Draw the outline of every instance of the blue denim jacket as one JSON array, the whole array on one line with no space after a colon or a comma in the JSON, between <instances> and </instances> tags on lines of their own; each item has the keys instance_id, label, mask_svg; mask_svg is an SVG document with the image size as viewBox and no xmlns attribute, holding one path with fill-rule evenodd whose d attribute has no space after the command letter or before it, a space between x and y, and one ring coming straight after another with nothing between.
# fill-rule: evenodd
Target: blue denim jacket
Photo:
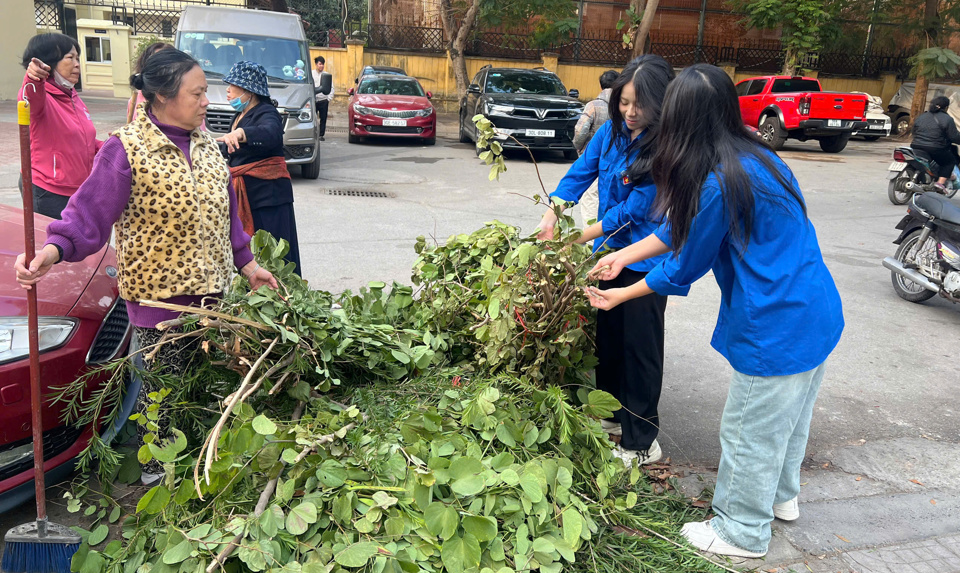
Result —
<instances>
[{"instance_id":1,"label":"blue denim jacket","mask_svg":"<svg viewBox=\"0 0 960 573\"><path fill-rule=\"evenodd\" d=\"M598 250L606 239L606 247L612 249L623 248L648 236L658 228L660 222L652 217L650 210L656 195L656 188L649 174L640 182L632 182L625 178L626 172L636 157L637 152L627 154L626 150L630 143L629 136L621 134L611 146L612 121L608 121L601 126L577 161L572 165L551 196L570 202L578 202L590 185L597 179L599 192L599 218L602 223L604 237L594 241L594 251ZM627 268L646 273L667 256L660 257L632 264Z\"/></svg>"},{"instance_id":2,"label":"blue denim jacket","mask_svg":"<svg viewBox=\"0 0 960 573\"><path fill-rule=\"evenodd\" d=\"M758 376L785 376L812 370L824 362L839 341L844 325L840 295L822 257L813 225L803 213L799 204L756 157L743 156L741 160L754 186L755 210L748 246L743 250L728 234L729 218L716 175L710 175L701 190L699 212L694 219L685 245L678 254L671 256L647 274L647 285L661 295L677 294L712 269L722 295L717 323L711 344L740 373ZM799 193L799 185L787 166L772 153L761 151L770 157ZM655 233L666 245L671 245L669 225L663 224Z\"/></svg>"}]
</instances>

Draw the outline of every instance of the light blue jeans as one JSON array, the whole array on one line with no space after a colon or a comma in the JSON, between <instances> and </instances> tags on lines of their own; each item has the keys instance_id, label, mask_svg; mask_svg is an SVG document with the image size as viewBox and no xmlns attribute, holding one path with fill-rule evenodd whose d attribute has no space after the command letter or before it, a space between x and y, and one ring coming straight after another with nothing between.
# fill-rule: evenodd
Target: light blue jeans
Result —
<instances>
[{"instance_id":1,"label":"light blue jeans","mask_svg":"<svg viewBox=\"0 0 960 573\"><path fill-rule=\"evenodd\" d=\"M800 490L800 468L805 452L813 409L824 373L825 363L815 369L795 375L765 377L747 375L734 371L720 426L721 456L716 487L712 505L715 516L712 520L712 527L719 537L730 544L754 552L766 552L771 536L770 522L774 519L773 505L787 501L797 496Z\"/></svg>"}]
</instances>

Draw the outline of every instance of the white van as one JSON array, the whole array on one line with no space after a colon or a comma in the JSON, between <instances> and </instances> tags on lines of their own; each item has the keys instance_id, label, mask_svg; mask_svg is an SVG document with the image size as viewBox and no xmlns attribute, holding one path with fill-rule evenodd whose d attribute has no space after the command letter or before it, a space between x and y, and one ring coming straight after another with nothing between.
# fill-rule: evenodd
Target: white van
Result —
<instances>
[{"instance_id":1,"label":"white van","mask_svg":"<svg viewBox=\"0 0 960 573\"><path fill-rule=\"evenodd\" d=\"M270 94L284 120L284 155L288 166L300 165L302 177L310 179L318 178L320 168L319 121L315 111L315 92L329 93L330 86L314 87L308 42L299 15L245 9L186 5L180 17L175 42L177 48L191 55L199 61L207 76L209 104L206 119L208 129L215 133L228 133L237 113L229 105L223 78L237 61L245 60L261 64L267 70Z\"/></svg>"}]
</instances>

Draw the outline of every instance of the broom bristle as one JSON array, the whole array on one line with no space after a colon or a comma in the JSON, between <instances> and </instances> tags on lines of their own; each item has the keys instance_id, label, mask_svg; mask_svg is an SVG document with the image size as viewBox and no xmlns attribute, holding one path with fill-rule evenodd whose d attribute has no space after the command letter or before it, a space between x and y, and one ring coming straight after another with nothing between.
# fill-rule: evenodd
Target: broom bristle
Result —
<instances>
[{"instance_id":1,"label":"broom bristle","mask_svg":"<svg viewBox=\"0 0 960 573\"><path fill-rule=\"evenodd\" d=\"M70 573L72 557L78 551L80 544L35 543L21 542L7 542L4 548L1 567L4 573Z\"/></svg>"}]
</instances>

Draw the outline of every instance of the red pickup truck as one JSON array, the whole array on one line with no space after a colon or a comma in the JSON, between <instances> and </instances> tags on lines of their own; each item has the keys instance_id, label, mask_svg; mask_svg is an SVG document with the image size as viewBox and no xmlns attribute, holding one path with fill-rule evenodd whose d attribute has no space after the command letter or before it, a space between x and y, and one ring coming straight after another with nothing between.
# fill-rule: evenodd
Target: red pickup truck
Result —
<instances>
[{"instance_id":1,"label":"red pickup truck","mask_svg":"<svg viewBox=\"0 0 960 573\"><path fill-rule=\"evenodd\" d=\"M744 123L757 129L765 141L775 149L780 150L788 138L804 141L811 139L817 139L822 150L829 153L837 153L843 150L853 133L867 128L868 124L865 118L868 101L865 95L823 92L819 82L816 78L781 76L765 76L746 79L736 85L740 108Z\"/></svg>"}]
</instances>

